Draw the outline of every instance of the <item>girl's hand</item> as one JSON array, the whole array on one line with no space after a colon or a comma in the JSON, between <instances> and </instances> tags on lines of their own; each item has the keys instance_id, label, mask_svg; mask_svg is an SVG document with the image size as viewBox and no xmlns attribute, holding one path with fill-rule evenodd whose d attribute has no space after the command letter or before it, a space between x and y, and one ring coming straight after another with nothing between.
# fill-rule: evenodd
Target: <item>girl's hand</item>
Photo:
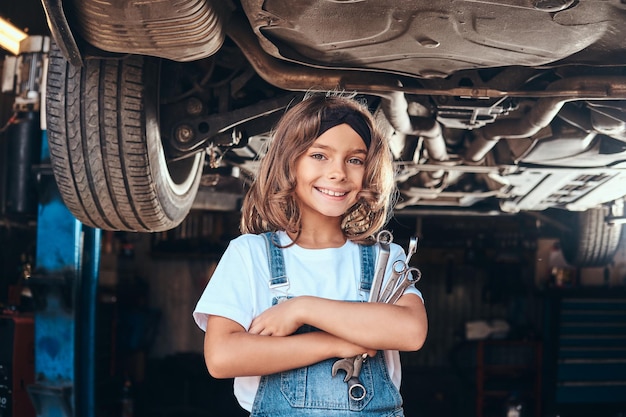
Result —
<instances>
[{"instance_id":1,"label":"girl's hand","mask_svg":"<svg viewBox=\"0 0 626 417\"><path fill-rule=\"evenodd\" d=\"M250 334L273 336L287 336L292 334L305 323L298 321L298 316L296 313L298 298L296 297L281 302L271 307L263 312L253 320L248 330Z\"/></svg>"},{"instance_id":2,"label":"girl's hand","mask_svg":"<svg viewBox=\"0 0 626 417\"><path fill-rule=\"evenodd\" d=\"M300 320L298 312L299 304L305 298L294 297L271 307L263 312L253 320L247 332L251 334L270 336L289 336L296 332L297 329L306 323ZM332 356L339 357L351 357L365 353L372 357L376 354L377 350L364 347L324 332L319 332L320 337L328 338L329 348L333 353Z\"/></svg>"}]
</instances>

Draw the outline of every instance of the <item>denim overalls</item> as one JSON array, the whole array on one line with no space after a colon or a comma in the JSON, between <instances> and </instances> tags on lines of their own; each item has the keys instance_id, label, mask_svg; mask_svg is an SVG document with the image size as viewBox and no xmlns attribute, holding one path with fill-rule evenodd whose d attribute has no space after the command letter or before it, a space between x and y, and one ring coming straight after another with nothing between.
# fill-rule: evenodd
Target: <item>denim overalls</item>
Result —
<instances>
[{"instance_id":1,"label":"denim overalls","mask_svg":"<svg viewBox=\"0 0 626 417\"><path fill-rule=\"evenodd\" d=\"M331 370L333 363L339 358L332 358L310 366L270 375L262 377L252 406L251 417L304 416L316 416L321 417L342 416L398 417L403 416L402 400L399 392L389 377L383 354L380 350L374 358L368 358L363 364L360 374L360 379L367 391L365 398L359 401L351 400L348 395L348 388L343 379L344 372L332 377ZM274 234L267 233L262 236L266 237L271 275L269 286L274 296L271 304L277 303L280 299L289 297L287 291L289 284L285 271L282 249L277 247ZM361 268L360 291L362 301L366 300L370 289L374 270L375 247L360 245L361 259ZM305 326L297 332L316 331L309 326Z\"/></svg>"}]
</instances>

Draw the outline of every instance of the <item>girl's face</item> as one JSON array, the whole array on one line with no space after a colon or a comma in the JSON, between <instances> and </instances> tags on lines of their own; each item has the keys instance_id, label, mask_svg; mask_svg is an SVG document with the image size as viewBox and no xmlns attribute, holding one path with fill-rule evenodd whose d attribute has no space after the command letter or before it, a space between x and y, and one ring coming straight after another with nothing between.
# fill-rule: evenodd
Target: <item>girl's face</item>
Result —
<instances>
[{"instance_id":1,"label":"girl's face","mask_svg":"<svg viewBox=\"0 0 626 417\"><path fill-rule=\"evenodd\" d=\"M366 145L360 136L347 124L341 124L330 129L323 133L302 156L298 158L295 165L296 187L295 192L304 221L317 219L321 220L325 217L339 218L351 207L356 203L358 194L361 190L365 168L365 160L367 153Z\"/></svg>"}]
</instances>

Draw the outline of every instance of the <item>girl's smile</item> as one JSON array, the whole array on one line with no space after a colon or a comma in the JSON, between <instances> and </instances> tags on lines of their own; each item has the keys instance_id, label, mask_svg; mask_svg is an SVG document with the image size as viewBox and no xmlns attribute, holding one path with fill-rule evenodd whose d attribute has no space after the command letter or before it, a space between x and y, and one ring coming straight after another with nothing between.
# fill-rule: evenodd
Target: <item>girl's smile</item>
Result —
<instances>
[{"instance_id":1,"label":"girl's smile","mask_svg":"<svg viewBox=\"0 0 626 417\"><path fill-rule=\"evenodd\" d=\"M323 133L313 144L296 162L296 196L300 205L303 219L311 219L319 216L328 217L340 217L357 202L362 186L365 169L364 165L367 152L367 148L361 137L348 124L341 124L330 129Z\"/></svg>"},{"instance_id":2,"label":"girl's smile","mask_svg":"<svg viewBox=\"0 0 626 417\"><path fill-rule=\"evenodd\" d=\"M331 190L323 189L319 189L318 187L318 191L319 191L330 196L339 197L345 196L346 192L336 192Z\"/></svg>"}]
</instances>

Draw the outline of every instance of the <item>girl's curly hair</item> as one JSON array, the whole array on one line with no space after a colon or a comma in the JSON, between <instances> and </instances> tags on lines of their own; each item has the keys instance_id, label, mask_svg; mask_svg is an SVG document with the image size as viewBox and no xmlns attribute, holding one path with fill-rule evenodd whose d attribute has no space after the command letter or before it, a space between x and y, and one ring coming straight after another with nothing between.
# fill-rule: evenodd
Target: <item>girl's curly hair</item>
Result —
<instances>
[{"instance_id":1,"label":"girl's curly hair","mask_svg":"<svg viewBox=\"0 0 626 417\"><path fill-rule=\"evenodd\" d=\"M361 115L371 131L371 141L365 161L365 172L361 191L356 202L343 216L341 225L345 237L358 243L373 243L373 237L388 221L396 193L392 157L388 143L377 128L373 117L366 107L352 98L342 95L323 95L310 95L287 111L276 126L267 153L261 161L258 173L244 200L240 228L242 233L259 233L283 230L299 235L301 227L301 214L295 194L296 183L295 172L295 163L317 139L322 115L325 109L336 109L341 108L354 111Z\"/></svg>"}]
</instances>

